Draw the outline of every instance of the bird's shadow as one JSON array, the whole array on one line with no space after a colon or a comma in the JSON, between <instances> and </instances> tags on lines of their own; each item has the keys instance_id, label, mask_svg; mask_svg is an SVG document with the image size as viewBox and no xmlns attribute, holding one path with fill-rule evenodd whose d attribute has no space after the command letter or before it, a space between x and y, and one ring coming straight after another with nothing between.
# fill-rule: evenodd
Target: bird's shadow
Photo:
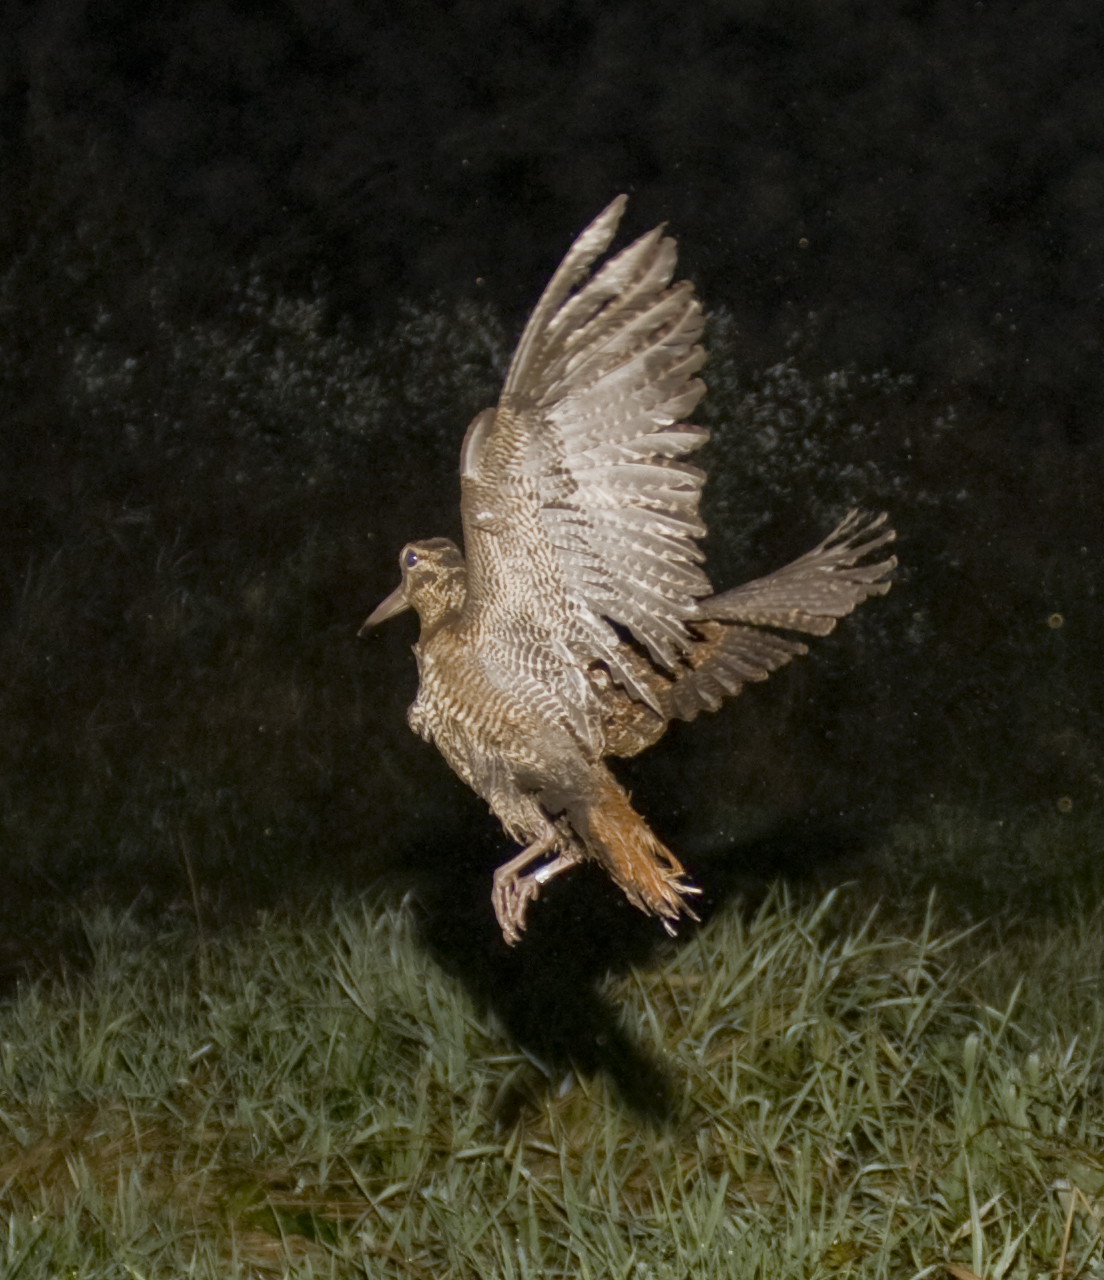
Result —
<instances>
[{"instance_id":1,"label":"bird's shadow","mask_svg":"<svg viewBox=\"0 0 1104 1280\"><path fill-rule=\"evenodd\" d=\"M636 910L597 866L586 864L544 886L540 899L530 907L526 932L514 948L504 943L490 901L492 872L512 851L494 820L479 813L430 839L399 849L387 872L351 863L334 876L332 888L363 889L365 873L373 876L379 894L412 900L420 944L445 971L459 978L483 1010L493 1015L530 1064L515 1074L494 1103L493 1119L504 1128L574 1075L607 1077L625 1104L645 1121L661 1127L675 1118L683 1090L657 1045L646 1046L625 1025L618 1006L603 989L606 979L652 963L693 938L699 926L684 919L674 940L667 937L657 920ZM691 839L679 840L678 819L669 812L662 826L703 895L693 902L703 924L722 910L755 911L776 879L797 884L851 879L871 834L808 822L781 822L763 835L694 853ZM14 994L23 977L86 969L92 960L80 913L63 909L71 895L43 899L26 889L23 911L0 912L0 1000ZM131 901L131 913L161 919L171 889L115 885L104 901ZM259 904L239 889L234 910L213 911L213 924L243 925ZM79 897L86 908L101 899ZM36 901L41 908L37 914L25 905Z\"/></svg>"},{"instance_id":2,"label":"bird's shadow","mask_svg":"<svg viewBox=\"0 0 1104 1280\"><path fill-rule=\"evenodd\" d=\"M683 920L676 940L668 939L657 920L634 909L598 867L587 864L546 885L539 900L530 906L527 928L519 944L509 948L503 940L490 903L491 873L509 852L489 821L484 829L470 829L408 850L400 877L387 879L415 903L418 939L437 964L460 979L483 1010L493 1014L532 1065L495 1102L495 1121L509 1127L528 1106L576 1073L589 1077L604 1073L628 1108L659 1127L673 1120L682 1089L656 1047L645 1047L624 1025L616 1005L602 990L604 979L656 961L663 953L690 940L700 926ZM840 827L790 822L701 859L686 858L687 871L704 892L694 903L703 924L723 909L754 912L775 880L843 879L853 867L858 834Z\"/></svg>"}]
</instances>

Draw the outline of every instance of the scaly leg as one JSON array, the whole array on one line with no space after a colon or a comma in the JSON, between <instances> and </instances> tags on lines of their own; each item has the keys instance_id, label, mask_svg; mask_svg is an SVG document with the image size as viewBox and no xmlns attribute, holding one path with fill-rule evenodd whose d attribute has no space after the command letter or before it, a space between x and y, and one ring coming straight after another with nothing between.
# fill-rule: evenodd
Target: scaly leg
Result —
<instances>
[{"instance_id":1,"label":"scaly leg","mask_svg":"<svg viewBox=\"0 0 1104 1280\"><path fill-rule=\"evenodd\" d=\"M567 851L527 876L518 874L526 867L549 852L555 845L559 836L554 826L550 823L537 839L496 870L493 877L492 903L505 940L511 946L518 942L525 925L525 916L529 902L536 898L543 884L581 860L582 854L576 851Z\"/></svg>"}]
</instances>

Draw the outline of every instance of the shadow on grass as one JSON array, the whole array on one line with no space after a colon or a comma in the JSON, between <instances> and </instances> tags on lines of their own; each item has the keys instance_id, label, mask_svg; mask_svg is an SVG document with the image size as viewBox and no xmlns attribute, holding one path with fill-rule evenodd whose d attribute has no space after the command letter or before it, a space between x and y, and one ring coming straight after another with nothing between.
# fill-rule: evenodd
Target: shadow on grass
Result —
<instances>
[{"instance_id":1,"label":"shadow on grass","mask_svg":"<svg viewBox=\"0 0 1104 1280\"><path fill-rule=\"evenodd\" d=\"M494 1015L532 1063L532 1072L496 1101L496 1120L509 1127L524 1108L577 1072L585 1078L604 1072L628 1107L659 1126L673 1115L679 1087L661 1063L623 1028L619 1008L600 989L605 978L651 962L662 951L692 942L697 926L684 921L675 940L668 939L658 921L634 909L599 868L588 864L549 884L531 910L523 941L512 949L503 942L490 902L491 872L508 851L502 840L489 832L417 846L404 861L403 870L386 877L387 888L409 893L416 906L420 941L441 967L461 979L482 1008ZM736 903L751 915L779 877L796 885L837 883L861 871L862 850L853 831L795 821L700 860L686 859L688 872L704 892L696 904L703 921Z\"/></svg>"},{"instance_id":2,"label":"shadow on grass","mask_svg":"<svg viewBox=\"0 0 1104 1280\"><path fill-rule=\"evenodd\" d=\"M287 867L284 882L298 888L274 899L271 881L227 876L226 883L201 883L198 903L201 934L250 927L260 908L296 916L336 895L367 891L386 899L408 899L413 904L419 940L438 965L463 983L483 1011L497 1020L510 1040L529 1058L530 1069L517 1074L494 1102L495 1121L508 1128L528 1108L572 1078L606 1075L626 1104L649 1122L661 1127L674 1113L680 1086L657 1058L623 1027L618 1006L601 991L604 979L652 962L662 951L691 943L697 926L685 921L676 940L668 939L657 921L633 908L600 869L587 864L549 885L530 912L528 929L520 945L509 948L502 939L490 902L491 872L510 850L491 818L473 814L434 839L397 850L384 868L364 857ZM103 905L126 911L152 926L183 913L195 918L198 904L183 892L180 869L166 866L159 877L96 879L61 887L29 871L0 902L0 1000L12 994L21 978L84 972L92 960L81 917ZM861 874L861 843L846 830L794 822L752 839L685 859L688 871L704 892L696 904L703 921L736 903L753 913L774 881L823 886Z\"/></svg>"}]
</instances>

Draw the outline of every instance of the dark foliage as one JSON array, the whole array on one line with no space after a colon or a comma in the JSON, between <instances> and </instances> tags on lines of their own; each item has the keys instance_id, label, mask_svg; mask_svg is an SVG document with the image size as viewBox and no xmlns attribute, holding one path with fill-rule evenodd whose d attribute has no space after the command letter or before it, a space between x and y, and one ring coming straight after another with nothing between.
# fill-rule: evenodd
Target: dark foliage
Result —
<instances>
[{"instance_id":1,"label":"dark foliage","mask_svg":"<svg viewBox=\"0 0 1104 1280\"><path fill-rule=\"evenodd\" d=\"M819 313L822 367L890 365L917 373L925 390L975 394L1015 410L1004 430L1031 438L1055 429L1078 441L1099 431L1104 247L1099 216L1104 189L1103 13L1083 0L999 4L712 1L692 5L603 0L439 5L400 0L382 9L345 0L319 5L89 3L75 0L48 5L9 3L0 54L0 252L53 254L59 234L79 237L89 210L105 212L118 231L109 258L97 266L115 291L132 288L136 239L178 265L197 304L216 302L224 273L255 257L281 289L299 292L321 271L338 313L393 317L396 298L442 289L454 300L482 286L509 315L520 316L571 234L621 189L636 193L630 217L638 228L668 216L685 242L685 260L706 297L734 308L751 368L770 360L798 316ZM53 181L67 186L60 222L43 221L34 194Z\"/></svg>"}]
</instances>

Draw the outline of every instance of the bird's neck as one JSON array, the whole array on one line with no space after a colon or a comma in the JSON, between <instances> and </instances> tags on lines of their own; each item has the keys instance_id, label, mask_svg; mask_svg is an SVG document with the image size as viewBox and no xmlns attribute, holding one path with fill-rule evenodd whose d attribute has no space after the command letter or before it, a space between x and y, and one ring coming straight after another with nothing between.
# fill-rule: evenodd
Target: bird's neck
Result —
<instances>
[{"instance_id":1,"label":"bird's neck","mask_svg":"<svg viewBox=\"0 0 1104 1280\"><path fill-rule=\"evenodd\" d=\"M457 620L463 608L467 595L466 572L465 568L455 568L446 580L436 583L432 594L427 594L414 602L420 621L420 643L426 642L435 632Z\"/></svg>"}]
</instances>

